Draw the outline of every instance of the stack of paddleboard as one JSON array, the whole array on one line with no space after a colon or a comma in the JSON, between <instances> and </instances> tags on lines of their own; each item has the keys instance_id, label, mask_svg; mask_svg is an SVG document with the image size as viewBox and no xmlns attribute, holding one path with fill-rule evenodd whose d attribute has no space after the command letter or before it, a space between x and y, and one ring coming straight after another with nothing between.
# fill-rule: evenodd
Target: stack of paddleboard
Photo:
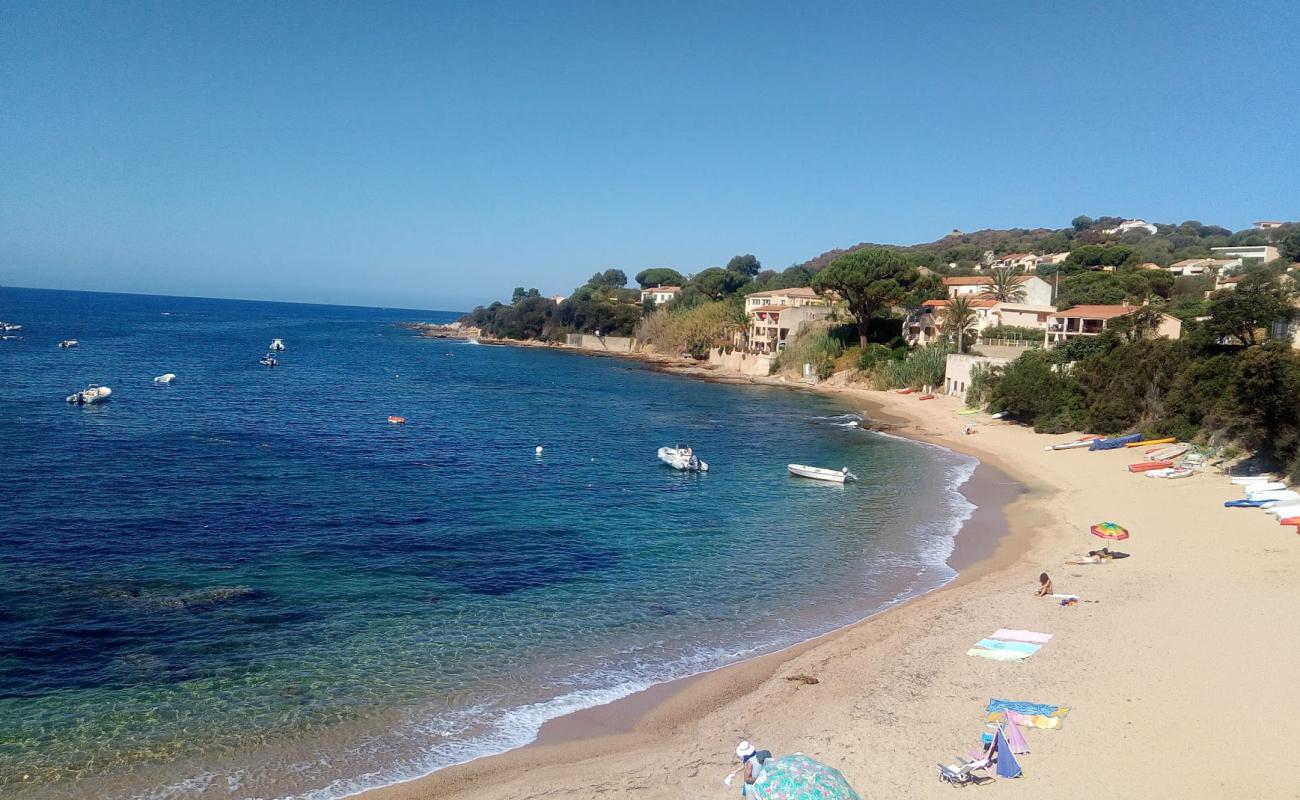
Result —
<instances>
[{"instance_id":1,"label":"stack of paddleboard","mask_svg":"<svg viewBox=\"0 0 1300 800\"><path fill-rule=\"evenodd\" d=\"M1171 479L1188 477L1193 474L1194 470L1184 462L1180 463L1177 460L1183 457L1191 447L1184 443L1173 443L1152 448L1146 451L1144 457L1151 463L1161 463L1160 467L1152 468L1145 470L1146 477Z\"/></svg>"},{"instance_id":2,"label":"stack of paddleboard","mask_svg":"<svg viewBox=\"0 0 1300 800\"><path fill-rule=\"evenodd\" d=\"M1233 477L1232 484L1241 486L1245 494L1243 499L1224 502L1225 507L1238 508L1261 508L1284 524L1300 526L1300 492L1288 489L1284 483L1274 480L1272 475Z\"/></svg>"}]
</instances>

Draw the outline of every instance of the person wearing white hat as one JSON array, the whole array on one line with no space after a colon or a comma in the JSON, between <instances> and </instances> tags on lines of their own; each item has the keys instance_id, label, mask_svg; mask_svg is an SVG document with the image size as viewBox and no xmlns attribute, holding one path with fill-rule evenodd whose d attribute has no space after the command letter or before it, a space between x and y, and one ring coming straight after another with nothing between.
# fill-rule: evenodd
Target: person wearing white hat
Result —
<instances>
[{"instance_id":1,"label":"person wearing white hat","mask_svg":"<svg viewBox=\"0 0 1300 800\"><path fill-rule=\"evenodd\" d=\"M743 763L743 773L741 787L741 793L742 797L746 796L748 785L752 785L762 776L763 764L771 755L769 751L757 751L748 740L740 742L736 748L736 755Z\"/></svg>"}]
</instances>

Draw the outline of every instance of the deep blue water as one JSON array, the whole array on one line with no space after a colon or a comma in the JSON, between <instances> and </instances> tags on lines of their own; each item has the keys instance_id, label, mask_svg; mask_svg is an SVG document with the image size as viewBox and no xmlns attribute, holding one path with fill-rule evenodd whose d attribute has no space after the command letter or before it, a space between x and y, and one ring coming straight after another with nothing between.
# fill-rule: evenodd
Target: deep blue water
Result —
<instances>
[{"instance_id":1,"label":"deep blue water","mask_svg":"<svg viewBox=\"0 0 1300 800\"><path fill-rule=\"evenodd\" d=\"M21 338L0 342L0 498L0 797L335 797L527 742L544 719L821 633L947 581L952 535L971 508L956 491L974 462L949 452L861 431L843 404L785 390L715 385L661 375L633 363L545 350L506 348L422 339L396 323L407 320L447 321L451 314L324 306L0 289L0 319L23 324ZM680 441L693 444L713 468L706 476L684 476L657 465L655 448ZM783 467L789 461L849 467L864 479L847 487L791 479ZM69 407L62 398L90 383L112 386L113 399L98 407ZM256 364L273 336L288 344L277 369ZM166 371L178 375L171 387L151 383ZM62 338L80 339L77 349L56 348Z\"/></svg>"}]
</instances>

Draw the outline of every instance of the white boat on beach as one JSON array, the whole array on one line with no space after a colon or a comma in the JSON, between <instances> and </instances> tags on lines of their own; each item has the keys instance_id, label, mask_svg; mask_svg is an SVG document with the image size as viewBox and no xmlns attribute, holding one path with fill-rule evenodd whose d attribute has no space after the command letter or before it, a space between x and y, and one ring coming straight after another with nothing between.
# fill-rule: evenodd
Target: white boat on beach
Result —
<instances>
[{"instance_id":1,"label":"white boat on beach","mask_svg":"<svg viewBox=\"0 0 1300 800\"><path fill-rule=\"evenodd\" d=\"M1052 451L1056 451L1072 449L1085 448L1091 446L1092 441L1100 437L1093 435L1088 435L1071 441L1045 446L1043 450Z\"/></svg>"},{"instance_id":2,"label":"white boat on beach","mask_svg":"<svg viewBox=\"0 0 1300 800\"><path fill-rule=\"evenodd\" d=\"M659 460L665 464L680 471L699 472L707 472L709 468L707 463L698 458L690 447L679 446L674 448L666 447L659 448L657 452Z\"/></svg>"},{"instance_id":3,"label":"white boat on beach","mask_svg":"<svg viewBox=\"0 0 1300 800\"><path fill-rule=\"evenodd\" d=\"M787 467L790 474L795 476L831 482L844 483L850 480L857 481L857 476L844 467L840 471L798 464L788 464Z\"/></svg>"},{"instance_id":4,"label":"white boat on beach","mask_svg":"<svg viewBox=\"0 0 1300 800\"><path fill-rule=\"evenodd\" d=\"M269 350L273 352L280 352L286 349L282 339L278 338L274 338L269 346Z\"/></svg>"},{"instance_id":5,"label":"white boat on beach","mask_svg":"<svg viewBox=\"0 0 1300 800\"><path fill-rule=\"evenodd\" d=\"M66 398L68 403L78 405L87 405L96 404L107 400L112 396L112 391L109 387L92 384L87 389L73 393Z\"/></svg>"},{"instance_id":6,"label":"white boat on beach","mask_svg":"<svg viewBox=\"0 0 1300 800\"><path fill-rule=\"evenodd\" d=\"M1230 478L1233 485L1240 485L1244 486L1253 484L1259 482L1273 482L1277 480L1277 476L1272 474L1261 474L1263 475L1245 476L1238 476Z\"/></svg>"},{"instance_id":7,"label":"white boat on beach","mask_svg":"<svg viewBox=\"0 0 1300 800\"><path fill-rule=\"evenodd\" d=\"M1161 447L1147 454L1145 458L1152 461L1163 460L1171 460L1183 455L1190 449L1190 445L1180 443Z\"/></svg>"}]
</instances>

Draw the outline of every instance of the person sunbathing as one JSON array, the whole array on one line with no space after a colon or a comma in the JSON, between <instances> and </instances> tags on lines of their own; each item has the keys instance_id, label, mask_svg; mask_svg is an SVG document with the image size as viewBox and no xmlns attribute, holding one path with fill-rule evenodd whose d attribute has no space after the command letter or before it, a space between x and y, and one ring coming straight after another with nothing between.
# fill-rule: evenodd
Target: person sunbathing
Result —
<instances>
[{"instance_id":1,"label":"person sunbathing","mask_svg":"<svg viewBox=\"0 0 1300 800\"><path fill-rule=\"evenodd\" d=\"M1044 572L1039 575L1040 586L1036 592L1036 597L1042 597L1050 595L1054 593L1053 585L1051 580L1047 573Z\"/></svg>"}]
</instances>

